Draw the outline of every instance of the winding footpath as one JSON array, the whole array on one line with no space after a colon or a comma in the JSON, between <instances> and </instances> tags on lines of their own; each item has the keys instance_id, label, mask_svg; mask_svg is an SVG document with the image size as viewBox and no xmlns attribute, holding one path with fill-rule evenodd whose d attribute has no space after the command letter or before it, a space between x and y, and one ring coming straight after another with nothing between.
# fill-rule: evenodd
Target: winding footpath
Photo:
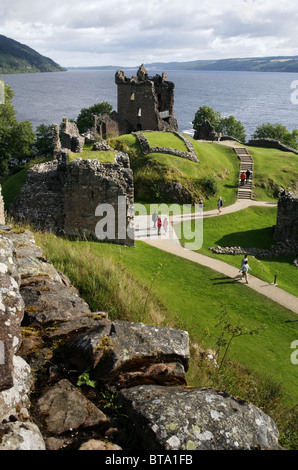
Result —
<instances>
[{"instance_id":1,"label":"winding footpath","mask_svg":"<svg viewBox=\"0 0 298 470\"><path fill-rule=\"evenodd\" d=\"M196 263L211 269L237 282L243 283L246 287L254 290L276 302L295 313L298 314L298 301L297 297L281 289L276 285L268 283L256 277L249 273L249 285L242 280L242 276L237 268L217 259L209 257L182 247L176 234L173 225L202 215L198 213L175 216L170 218L169 230L167 236L163 233L158 237L157 230L152 228L152 223L147 216L141 220L141 218L137 218L136 233L136 238L156 248ZM222 215L218 215L217 209L204 212L202 217L222 217L223 215L241 210L251 206L256 206L275 207L277 203L257 201L249 199L238 199L235 203L222 209ZM223 278L222 282L227 282Z\"/></svg>"}]
</instances>

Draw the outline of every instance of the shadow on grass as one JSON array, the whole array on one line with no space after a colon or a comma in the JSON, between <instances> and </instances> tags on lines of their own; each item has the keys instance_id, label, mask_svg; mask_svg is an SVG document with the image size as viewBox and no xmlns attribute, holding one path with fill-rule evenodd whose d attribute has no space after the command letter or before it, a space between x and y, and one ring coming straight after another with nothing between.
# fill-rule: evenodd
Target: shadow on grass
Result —
<instances>
[{"instance_id":1,"label":"shadow on grass","mask_svg":"<svg viewBox=\"0 0 298 470\"><path fill-rule=\"evenodd\" d=\"M219 281L217 282L213 282L214 285L232 284L233 284L237 283L242 280L242 274L240 274L232 278L230 278L226 276L222 277L215 277L210 280L215 281Z\"/></svg>"},{"instance_id":2,"label":"shadow on grass","mask_svg":"<svg viewBox=\"0 0 298 470\"><path fill-rule=\"evenodd\" d=\"M271 245L275 244L273 237L273 227L267 227L262 229L249 230L240 232L235 232L225 235L219 239L215 241L215 245L216 244L223 247L227 246L240 246L245 249L246 248L255 248L268 249Z\"/></svg>"}]
</instances>

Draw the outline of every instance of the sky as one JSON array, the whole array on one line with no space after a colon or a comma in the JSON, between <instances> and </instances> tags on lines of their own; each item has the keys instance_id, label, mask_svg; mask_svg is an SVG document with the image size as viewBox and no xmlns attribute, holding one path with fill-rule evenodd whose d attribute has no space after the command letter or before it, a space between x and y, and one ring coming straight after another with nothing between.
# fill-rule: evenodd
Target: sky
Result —
<instances>
[{"instance_id":1,"label":"sky","mask_svg":"<svg viewBox=\"0 0 298 470\"><path fill-rule=\"evenodd\" d=\"M1 0L0 15L0 33L32 48L65 67L103 66L108 65L134 67L142 63L202 60L211 59L298 55L298 0L103 0Z\"/></svg>"}]
</instances>

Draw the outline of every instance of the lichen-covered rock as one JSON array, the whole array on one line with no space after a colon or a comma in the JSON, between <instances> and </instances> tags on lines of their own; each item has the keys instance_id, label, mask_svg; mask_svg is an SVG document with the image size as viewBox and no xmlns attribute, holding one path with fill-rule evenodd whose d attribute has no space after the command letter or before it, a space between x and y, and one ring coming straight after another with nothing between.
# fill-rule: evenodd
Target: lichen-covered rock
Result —
<instances>
[{"instance_id":1,"label":"lichen-covered rock","mask_svg":"<svg viewBox=\"0 0 298 470\"><path fill-rule=\"evenodd\" d=\"M83 394L67 380L63 379L57 385L50 388L37 402L35 408L35 416L41 422L48 433L60 435L65 432L75 430L79 428L88 428L95 427L98 429L105 429L109 424L109 420L106 415L95 406L92 402L85 398Z\"/></svg>"},{"instance_id":2,"label":"lichen-covered rock","mask_svg":"<svg viewBox=\"0 0 298 470\"><path fill-rule=\"evenodd\" d=\"M13 382L13 386L8 389L1 392L0 395L0 404L1 420L7 419L11 416L15 416L21 420L23 419L27 419L29 415L28 409L30 406L29 394L33 384L33 380L30 367L20 356L13 356L13 369L12 374Z\"/></svg>"},{"instance_id":3,"label":"lichen-covered rock","mask_svg":"<svg viewBox=\"0 0 298 470\"><path fill-rule=\"evenodd\" d=\"M141 439L144 449L185 450L235 450L280 449L278 442L278 430L272 419L256 407L250 404L236 399L224 393L209 389L153 386L148 385L130 388L120 392L124 412L128 414L135 424L137 432Z\"/></svg>"},{"instance_id":4,"label":"lichen-covered rock","mask_svg":"<svg viewBox=\"0 0 298 470\"><path fill-rule=\"evenodd\" d=\"M99 326L65 343L65 352L68 362L71 367L75 366L83 370L92 366L94 377L99 380L107 380L116 383L118 379L121 386L125 386L125 375L130 386L134 379L139 383L140 377L143 373L147 376L145 383L148 383L149 365L160 363L180 363L182 367L171 368L171 372L168 377L172 374L173 383L175 383L174 375L177 383L185 383L185 371L188 367L189 355L189 337L187 332L168 328L159 328L154 326L137 323L118 321L102 321ZM155 368L155 380L151 374L153 383L158 383L157 376L165 374L165 368L158 373ZM173 374L176 369L177 374Z\"/></svg>"},{"instance_id":5,"label":"lichen-covered rock","mask_svg":"<svg viewBox=\"0 0 298 470\"><path fill-rule=\"evenodd\" d=\"M11 422L0 425L0 451L5 450L45 450L45 444L42 436L40 431L37 426L33 423L16 421L17 422Z\"/></svg>"},{"instance_id":6,"label":"lichen-covered rock","mask_svg":"<svg viewBox=\"0 0 298 470\"><path fill-rule=\"evenodd\" d=\"M54 281L46 276L41 276L37 277L31 277L22 281L21 294L25 304L25 319L28 324L36 322L40 324L44 324L55 321L65 321L87 315L91 313L90 309L87 303L82 300L74 291L66 286L61 282Z\"/></svg>"}]
</instances>

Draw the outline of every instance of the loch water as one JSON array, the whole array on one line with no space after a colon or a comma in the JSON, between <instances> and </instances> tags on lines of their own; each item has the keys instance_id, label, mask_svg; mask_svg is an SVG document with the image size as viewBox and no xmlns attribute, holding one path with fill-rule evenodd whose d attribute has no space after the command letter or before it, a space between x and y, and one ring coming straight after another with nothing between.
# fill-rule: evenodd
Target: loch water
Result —
<instances>
[{"instance_id":1,"label":"loch water","mask_svg":"<svg viewBox=\"0 0 298 470\"><path fill-rule=\"evenodd\" d=\"M192 135L192 122L199 107L206 105L211 107L225 116L234 115L245 127L247 138L253 133L258 125L269 122L274 123L279 122L285 126L291 131L298 126L298 99L294 96L295 90L295 82L298 78L296 73L261 72L203 71L189 71L173 70L167 72L167 80L174 82L175 86L174 105L174 114L178 122L179 130ZM18 120L30 120L34 128L42 123L47 124L60 123L64 117L76 119L81 109L106 100L117 110L117 87L114 79L116 70L103 70L71 69L65 72L16 74L5 74L1 77L14 91L14 98L13 103L16 110ZM125 70L126 76L130 77L136 74L136 70ZM156 70L152 71L148 69L148 74L152 76L163 71Z\"/></svg>"}]
</instances>

